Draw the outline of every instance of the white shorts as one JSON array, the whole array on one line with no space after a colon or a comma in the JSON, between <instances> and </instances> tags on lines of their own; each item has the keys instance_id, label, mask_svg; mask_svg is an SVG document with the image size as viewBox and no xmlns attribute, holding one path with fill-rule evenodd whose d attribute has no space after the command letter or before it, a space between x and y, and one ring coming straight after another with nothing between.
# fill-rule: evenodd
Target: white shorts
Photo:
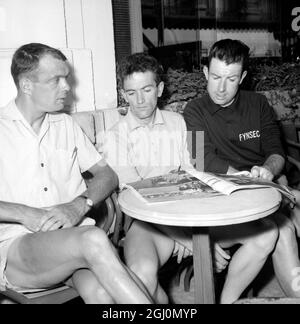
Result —
<instances>
[{"instance_id":1,"label":"white shorts","mask_svg":"<svg viewBox=\"0 0 300 324\"><path fill-rule=\"evenodd\" d=\"M12 238L0 243L0 290L3 291L7 289L12 289L16 291L18 291L21 289L18 287L13 286L15 285L10 284L6 277L5 272L6 267L7 263L7 257L9 249L11 245L19 236L18 237Z\"/></svg>"},{"instance_id":2,"label":"white shorts","mask_svg":"<svg viewBox=\"0 0 300 324\"><path fill-rule=\"evenodd\" d=\"M11 289L20 292L25 292L35 291L38 289L26 289L14 286L15 285L10 284L6 277L5 272L7 264L7 258L9 249L13 242L20 237L30 233L32 234L33 233L23 226L18 224L15 225L12 225L11 230L9 234L10 236L13 232L14 233L13 237L11 237L1 242L0 243L0 291L4 291L7 289ZM89 218L85 218L81 224L78 226L88 226L95 225L95 221L93 219Z\"/></svg>"}]
</instances>

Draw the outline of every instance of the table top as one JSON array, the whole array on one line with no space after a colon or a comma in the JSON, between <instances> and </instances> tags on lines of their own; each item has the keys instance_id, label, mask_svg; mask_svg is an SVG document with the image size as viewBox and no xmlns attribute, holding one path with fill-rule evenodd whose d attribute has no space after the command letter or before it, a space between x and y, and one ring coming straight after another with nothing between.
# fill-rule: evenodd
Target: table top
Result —
<instances>
[{"instance_id":1,"label":"table top","mask_svg":"<svg viewBox=\"0 0 300 324\"><path fill-rule=\"evenodd\" d=\"M279 209L281 202L281 195L275 188L260 188L258 189L240 190L235 192L228 196L223 195L206 198L198 198L153 204L147 204L137 197L131 190L127 189L120 193L119 198L119 203L121 208L124 213L136 219L157 224L176 226L196 227L219 226L238 224L254 221L272 214Z\"/></svg>"}]
</instances>

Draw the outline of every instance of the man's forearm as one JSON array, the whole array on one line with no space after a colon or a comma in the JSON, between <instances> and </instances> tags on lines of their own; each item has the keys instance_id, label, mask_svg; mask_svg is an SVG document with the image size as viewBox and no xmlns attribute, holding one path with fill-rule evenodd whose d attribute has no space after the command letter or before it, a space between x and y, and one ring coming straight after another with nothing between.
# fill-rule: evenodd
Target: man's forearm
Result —
<instances>
[{"instance_id":1,"label":"man's forearm","mask_svg":"<svg viewBox=\"0 0 300 324\"><path fill-rule=\"evenodd\" d=\"M282 171L284 167L285 163L285 159L280 155L276 154L273 154L266 160L263 166L264 167L268 169L274 176L278 176Z\"/></svg>"},{"instance_id":2,"label":"man's forearm","mask_svg":"<svg viewBox=\"0 0 300 324\"><path fill-rule=\"evenodd\" d=\"M96 204L106 199L118 186L118 178L114 171L108 166L105 167L105 168L93 170L93 169L90 170L93 175L93 177L88 183L88 187L87 191L88 193L88 197L92 200L94 204Z\"/></svg>"},{"instance_id":3,"label":"man's forearm","mask_svg":"<svg viewBox=\"0 0 300 324\"><path fill-rule=\"evenodd\" d=\"M18 223L22 224L23 222L23 218L25 213L31 209L31 207L19 204L4 202L0 201L0 222L14 223Z\"/></svg>"}]
</instances>

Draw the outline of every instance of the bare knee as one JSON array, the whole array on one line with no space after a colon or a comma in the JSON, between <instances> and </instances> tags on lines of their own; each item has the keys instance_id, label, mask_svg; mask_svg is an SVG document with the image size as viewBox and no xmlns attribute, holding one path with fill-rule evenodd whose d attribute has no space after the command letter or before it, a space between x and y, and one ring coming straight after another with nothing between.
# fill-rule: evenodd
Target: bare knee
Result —
<instances>
[{"instance_id":1,"label":"bare knee","mask_svg":"<svg viewBox=\"0 0 300 324\"><path fill-rule=\"evenodd\" d=\"M83 252L84 257L90 260L94 258L98 260L103 260L104 262L108 262L107 256L114 252L114 249L106 233L101 229L95 227L91 227L80 234L80 246Z\"/></svg>"},{"instance_id":2,"label":"bare knee","mask_svg":"<svg viewBox=\"0 0 300 324\"><path fill-rule=\"evenodd\" d=\"M262 254L265 256L269 255L274 250L278 237L279 234L277 225L273 222L269 220L264 220L262 225L263 227L259 234L255 237L254 242L258 250Z\"/></svg>"}]
</instances>

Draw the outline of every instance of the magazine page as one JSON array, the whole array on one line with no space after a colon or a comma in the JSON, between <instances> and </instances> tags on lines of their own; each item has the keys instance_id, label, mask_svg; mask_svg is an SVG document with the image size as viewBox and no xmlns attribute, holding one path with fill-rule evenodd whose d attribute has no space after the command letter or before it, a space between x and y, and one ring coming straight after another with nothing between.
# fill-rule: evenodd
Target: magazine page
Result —
<instances>
[{"instance_id":1,"label":"magazine page","mask_svg":"<svg viewBox=\"0 0 300 324\"><path fill-rule=\"evenodd\" d=\"M241 189L241 187L237 184L221 176L217 176L216 174L204 172L200 172L194 169L189 169L188 172L189 173L196 178L208 185L216 191L217 191L225 195L229 195L236 190Z\"/></svg>"},{"instance_id":2,"label":"magazine page","mask_svg":"<svg viewBox=\"0 0 300 324\"><path fill-rule=\"evenodd\" d=\"M290 188L271 181L264 180L259 178L254 178L247 176L243 171L242 173L233 175L217 175L217 176L229 181L237 186L237 191L239 188L244 189L249 188L270 187L277 189L282 195L289 199L292 203L296 203L296 198Z\"/></svg>"},{"instance_id":3,"label":"magazine page","mask_svg":"<svg viewBox=\"0 0 300 324\"><path fill-rule=\"evenodd\" d=\"M249 172L249 175L243 172L233 175L215 174L207 172L200 172L196 170L189 170L188 172L211 187L211 188L224 194L225 195L229 195L233 192L237 190L248 189L260 188L273 186L273 182L262 181L258 182L258 179L251 178Z\"/></svg>"},{"instance_id":4,"label":"magazine page","mask_svg":"<svg viewBox=\"0 0 300 324\"><path fill-rule=\"evenodd\" d=\"M186 199L201 198L207 198L222 195L229 195L237 190L273 187L279 191L292 202L295 203L296 200L292 192L287 187L268 181L250 177L250 173L243 172L233 175L216 174L201 172L193 169L179 171L175 170L167 174L145 179L134 183L126 184L125 187L131 189L136 196L148 204L154 203L167 202Z\"/></svg>"},{"instance_id":5,"label":"magazine page","mask_svg":"<svg viewBox=\"0 0 300 324\"><path fill-rule=\"evenodd\" d=\"M279 191L292 202L295 203L296 199L294 195L291 190L287 187L276 183L258 178L252 178L249 172L243 172L237 173L233 175L215 174L202 172L198 172L197 170L189 170L189 173L196 177L210 186L215 190L221 192L226 195L229 195L233 192L238 190L249 189L272 187Z\"/></svg>"},{"instance_id":6,"label":"magazine page","mask_svg":"<svg viewBox=\"0 0 300 324\"><path fill-rule=\"evenodd\" d=\"M148 204L155 203L160 203L181 200L186 199L201 198L205 197L206 198L222 195L223 194L213 189L208 185L200 180L199 178L195 177L185 170L177 171L177 170L164 175L145 179L134 183L126 184L125 187L131 189L135 195Z\"/></svg>"}]
</instances>

